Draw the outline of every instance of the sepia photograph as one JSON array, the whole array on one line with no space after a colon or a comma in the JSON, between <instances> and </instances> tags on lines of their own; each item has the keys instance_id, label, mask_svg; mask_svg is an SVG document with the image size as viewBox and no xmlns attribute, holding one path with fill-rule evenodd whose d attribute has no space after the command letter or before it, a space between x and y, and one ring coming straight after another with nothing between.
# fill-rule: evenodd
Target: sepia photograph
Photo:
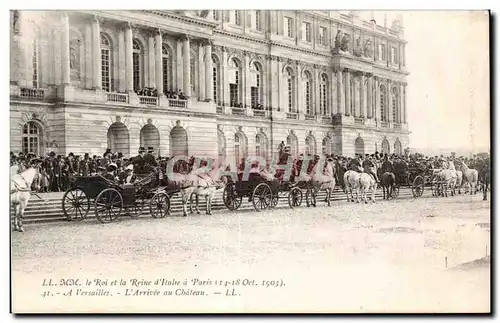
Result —
<instances>
[{"instance_id":1,"label":"sepia photograph","mask_svg":"<svg viewBox=\"0 0 500 323\"><path fill-rule=\"evenodd\" d=\"M41 313L330 313L334 314L441 313L491 313L491 165L490 32L490 10L385 10L292 9L285 9L136 9L132 10L112 9L11 9L9 25L10 46L9 111L6 129L10 153L10 312L14 314Z\"/></svg>"}]
</instances>

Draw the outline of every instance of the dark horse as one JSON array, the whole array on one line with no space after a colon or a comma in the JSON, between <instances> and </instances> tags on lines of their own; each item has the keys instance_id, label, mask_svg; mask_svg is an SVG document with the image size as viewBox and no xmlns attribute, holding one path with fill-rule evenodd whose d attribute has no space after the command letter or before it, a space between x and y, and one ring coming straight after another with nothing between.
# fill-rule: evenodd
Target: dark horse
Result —
<instances>
[{"instance_id":1,"label":"dark horse","mask_svg":"<svg viewBox=\"0 0 500 323\"><path fill-rule=\"evenodd\" d=\"M394 173L390 172L385 172L381 177L381 184L383 191L383 199L387 199L392 198L393 191L395 184L395 177ZM387 191L387 195L386 197L386 193Z\"/></svg>"},{"instance_id":2,"label":"dark horse","mask_svg":"<svg viewBox=\"0 0 500 323\"><path fill-rule=\"evenodd\" d=\"M487 192L490 186L490 180L491 174L489 165L489 161L481 165L479 171L479 179L482 185L481 185L483 192L483 200L487 200Z\"/></svg>"}]
</instances>

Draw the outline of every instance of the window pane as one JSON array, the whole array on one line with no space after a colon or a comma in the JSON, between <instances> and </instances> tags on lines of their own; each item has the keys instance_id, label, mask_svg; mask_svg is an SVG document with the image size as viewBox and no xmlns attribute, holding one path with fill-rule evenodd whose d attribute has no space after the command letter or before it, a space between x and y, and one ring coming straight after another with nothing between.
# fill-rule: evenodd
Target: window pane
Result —
<instances>
[{"instance_id":1,"label":"window pane","mask_svg":"<svg viewBox=\"0 0 500 323\"><path fill-rule=\"evenodd\" d=\"M163 63L163 91L165 92L169 90L168 86L169 84L169 72L170 74L169 65L169 58L167 57L163 57L162 61Z\"/></svg>"},{"instance_id":2,"label":"window pane","mask_svg":"<svg viewBox=\"0 0 500 323\"><path fill-rule=\"evenodd\" d=\"M109 63L110 59L109 50L107 49L101 49L101 63L102 83L102 89L107 92L110 92L110 65Z\"/></svg>"},{"instance_id":3,"label":"window pane","mask_svg":"<svg viewBox=\"0 0 500 323\"><path fill-rule=\"evenodd\" d=\"M140 84L140 73L141 75L140 66L140 54L138 53L133 53L133 83L134 91L139 90L141 85Z\"/></svg>"}]
</instances>

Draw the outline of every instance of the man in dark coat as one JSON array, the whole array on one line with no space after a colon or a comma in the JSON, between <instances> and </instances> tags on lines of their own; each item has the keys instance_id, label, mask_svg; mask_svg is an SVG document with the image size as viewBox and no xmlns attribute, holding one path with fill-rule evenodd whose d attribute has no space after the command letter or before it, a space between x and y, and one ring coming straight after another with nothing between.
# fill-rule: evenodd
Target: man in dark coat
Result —
<instances>
[{"instance_id":1,"label":"man in dark coat","mask_svg":"<svg viewBox=\"0 0 500 323\"><path fill-rule=\"evenodd\" d=\"M360 155L356 155L356 158L354 158L351 160L348 168L351 170L361 173L361 166Z\"/></svg>"},{"instance_id":2,"label":"man in dark coat","mask_svg":"<svg viewBox=\"0 0 500 323\"><path fill-rule=\"evenodd\" d=\"M385 155L384 157L384 161L381 168L382 170L382 174L386 173L387 172L394 173L394 167L392 162L388 159L388 155Z\"/></svg>"},{"instance_id":3,"label":"man in dark coat","mask_svg":"<svg viewBox=\"0 0 500 323\"><path fill-rule=\"evenodd\" d=\"M377 174L373 171L373 169L375 166L374 161L373 163L372 157L368 155L362 163L362 166L365 173L372 175L377 183L379 182L379 181Z\"/></svg>"},{"instance_id":4,"label":"man in dark coat","mask_svg":"<svg viewBox=\"0 0 500 323\"><path fill-rule=\"evenodd\" d=\"M153 169L151 168L157 167L157 163L153 154L154 152L154 148L152 147L148 147L148 151L147 152L144 156L144 160L145 166L148 171L150 171Z\"/></svg>"},{"instance_id":5,"label":"man in dark coat","mask_svg":"<svg viewBox=\"0 0 500 323\"><path fill-rule=\"evenodd\" d=\"M138 154L133 160L134 169L136 169L136 172L139 173L143 173L144 171L145 162L144 157L146 151L144 147L140 147L138 151Z\"/></svg>"}]
</instances>

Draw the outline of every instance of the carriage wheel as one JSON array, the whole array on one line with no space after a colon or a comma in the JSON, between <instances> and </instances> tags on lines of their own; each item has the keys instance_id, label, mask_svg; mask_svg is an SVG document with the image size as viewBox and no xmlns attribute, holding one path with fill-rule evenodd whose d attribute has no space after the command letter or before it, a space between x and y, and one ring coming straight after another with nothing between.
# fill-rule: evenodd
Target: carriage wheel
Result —
<instances>
[{"instance_id":1,"label":"carriage wheel","mask_svg":"<svg viewBox=\"0 0 500 323\"><path fill-rule=\"evenodd\" d=\"M421 176L417 176L414 180L412 186L412 190L413 196L414 198L421 197L423 193L424 189L424 180Z\"/></svg>"},{"instance_id":2,"label":"carriage wheel","mask_svg":"<svg viewBox=\"0 0 500 323\"><path fill-rule=\"evenodd\" d=\"M69 221L80 221L84 219L87 215L90 209L90 200L83 190L79 188L73 188L66 191L63 197L62 202L62 206L63 212Z\"/></svg>"},{"instance_id":3,"label":"carriage wheel","mask_svg":"<svg viewBox=\"0 0 500 323\"><path fill-rule=\"evenodd\" d=\"M291 190L290 191L288 195L288 203L291 209L292 208L297 207L301 205L303 197L303 194L301 190L297 187L296 187Z\"/></svg>"},{"instance_id":4,"label":"carriage wheel","mask_svg":"<svg viewBox=\"0 0 500 323\"><path fill-rule=\"evenodd\" d=\"M266 209L270 208L272 204L273 195L270 186L265 183L261 183L257 185L257 186L254 190L252 196L252 202L255 209L255 210L259 212Z\"/></svg>"},{"instance_id":5,"label":"carriage wheel","mask_svg":"<svg viewBox=\"0 0 500 323\"><path fill-rule=\"evenodd\" d=\"M159 192L154 195L151 199L150 204L150 213L153 218L162 218L166 216L166 215L170 215L170 208L171 204L169 196L165 193L163 192Z\"/></svg>"},{"instance_id":6,"label":"carriage wheel","mask_svg":"<svg viewBox=\"0 0 500 323\"><path fill-rule=\"evenodd\" d=\"M392 198L397 198L399 195L400 188L399 185L395 185L392 190Z\"/></svg>"},{"instance_id":7,"label":"carriage wheel","mask_svg":"<svg viewBox=\"0 0 500 323\"><path fill-rule=\"evenodd\" d=\"M242 197L238 195L235 187L235 183L230 183L228 184L227 184L223 192L223 201L226 208L232 211L237 210L240 206L242 202Z\"/></svg>"},{"instance_id":8,"label":"carriage wheel","mask_svg":"<svg viewBox=\"0 0 500 323\"><path fill-rule=\"evenodd\" d=\"M134 201L133 205L127 207L127 212L130 217L135 218L139 217L141 215L146 204L146 202L143 198L139 198Z\"/></svg>"},{"instance_id":9,"label":"carriage wheel","mask_svg":"<svg viewBox=\"0 0 500 323\"><path fill-rule=\"evenodd\" d=\"M97 220L101 223L108 223L113 221L117 219L120 215L122 211L123 207L123 200L122 196L118 190L112 188L108 188L100 192L95 201L95 213Z\"/></svg>"}]
</instances>

